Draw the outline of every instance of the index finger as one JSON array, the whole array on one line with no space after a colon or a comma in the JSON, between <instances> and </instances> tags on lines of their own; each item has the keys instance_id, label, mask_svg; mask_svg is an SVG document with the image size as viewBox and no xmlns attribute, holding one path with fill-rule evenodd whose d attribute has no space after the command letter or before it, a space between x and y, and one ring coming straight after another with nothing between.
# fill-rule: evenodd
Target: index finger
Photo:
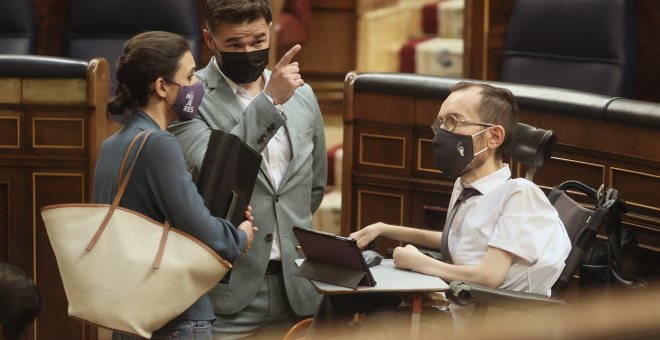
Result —
<instances>
[{"instance_id":1,"label":"index finger","mask_svg":"<svg viewBox=\"0 0 660 340\"><path fill-rule=\"evenodd\" d=\"M297 44L294 46L288 51L285 54L275 66L276 67L281 67L289 65L293 59L296 54L301 50L301 45Z\"/></svg>"}]
</instances>

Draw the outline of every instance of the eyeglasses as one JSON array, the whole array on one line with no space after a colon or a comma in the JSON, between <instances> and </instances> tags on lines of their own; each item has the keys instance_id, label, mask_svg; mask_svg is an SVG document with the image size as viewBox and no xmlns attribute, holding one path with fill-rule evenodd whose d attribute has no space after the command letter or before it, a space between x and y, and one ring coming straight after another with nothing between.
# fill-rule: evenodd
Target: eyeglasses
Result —
<instances>
[{"instance_id":1,"label":"eyeglasses","mask_svg":"<svg viewBox=\"0 0 660 340\"><path fill-rule=\"evenodd\" d=\"M453 114L449 114L443 118L439 117L435 119L431 127L435 135L440 128L447 130L445 131L453 132L458 125L475 125L491 127L496 125L495 124L479 122L471 121L462 119Z\"/></svg>"}]
</instances>

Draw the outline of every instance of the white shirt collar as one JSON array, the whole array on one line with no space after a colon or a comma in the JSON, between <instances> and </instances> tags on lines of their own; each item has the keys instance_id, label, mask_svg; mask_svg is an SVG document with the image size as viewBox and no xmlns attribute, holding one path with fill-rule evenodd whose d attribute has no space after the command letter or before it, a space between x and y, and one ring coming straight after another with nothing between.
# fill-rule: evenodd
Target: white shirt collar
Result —
<instances>
[{"instance_id":1,"label":"white shirt collar","mask_svg":"<svg viewBox=\"0 0 660 340\"><path fill-rule=\"evenodd\" d=\"M233 93L237 94L239 86L238 84L237 84L226 76L220 69L219 65L217 64L215 56L214 55L211 59L212 64L216 67L217 70L222 76L230 87ZM264 88L266 87L269 81L270 75L264 70L262 74L264 81Z\"/></svg>"},{"instance_id":2,"label":"white shirt collar","mask_svg":"<svg viewBox=\"0 0 660 340\"><path fill-rule=\"evenodd\" d=\"M477 190L484 195L496 189L500 185L507 180L511 178L511 172L508 164L503 164L502 168L486 176L475 181L469 186ZM464 187L464 183L463 185L462 179L459 179L460 187L461 191Z\"/></svg>"}]
</instances>

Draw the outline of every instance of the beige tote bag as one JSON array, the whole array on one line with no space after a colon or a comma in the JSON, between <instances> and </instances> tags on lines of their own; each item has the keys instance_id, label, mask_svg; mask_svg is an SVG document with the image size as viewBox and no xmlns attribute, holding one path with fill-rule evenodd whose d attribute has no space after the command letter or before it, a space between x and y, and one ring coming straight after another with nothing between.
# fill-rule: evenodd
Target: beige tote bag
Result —
<instances>
[{"instance_id":1,"label":"beige tote bag","mask_svg":"<svg viewBox=\"0 0 660 340\"><path fill-rule=\"evenodd\" d=\"M68 312L70 316L100 326L121 332L150 338L152 333L183 312L204 294L218 283L232 266L200 241L181 231L159 223L141 214L118 206L139 155L149 136L143 132L134 138L124 156L120 171L116 196L111 205L101 204L61 204L44 207L41 212L50 241L56 257L69 305ZM132 163L123 181L122 176L130 153L140 136L144 136Z\"/></svg>"}]
</instances>

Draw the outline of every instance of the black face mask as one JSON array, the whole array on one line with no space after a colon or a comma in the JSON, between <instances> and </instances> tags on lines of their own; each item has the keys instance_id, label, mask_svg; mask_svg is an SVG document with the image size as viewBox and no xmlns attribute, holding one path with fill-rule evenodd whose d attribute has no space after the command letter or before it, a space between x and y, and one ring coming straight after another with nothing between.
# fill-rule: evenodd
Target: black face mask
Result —
<instances>
[{"instance_id":1,"label":"black face mask","mask_svg":"<svg viewBox=\"0 0 660 340\"><path fill-rule=\"evenodd\" d=\"M432 142L432 148L436 156L434 166L442 171L451 178L455 179L461 176L468 164L473 160L475 156L487 150L486 148L474 154L473 143L473 137L489 129L485 129L473 135L460 135L453 133L441 128L437 132Z\"/></svg>"},{"instance_id":2,"label":"black face mask","mask_svg":"<svg viewBox=\"0 0 660 340\"><path fill-rule=\"evenodd\" d=\"M268 63L269 48L248 52L224 52L220 51L221 64L220 69L224 75L233 81L238 84L245 84L254 82L261 76Z\"/></svg>"}]
</instances>

